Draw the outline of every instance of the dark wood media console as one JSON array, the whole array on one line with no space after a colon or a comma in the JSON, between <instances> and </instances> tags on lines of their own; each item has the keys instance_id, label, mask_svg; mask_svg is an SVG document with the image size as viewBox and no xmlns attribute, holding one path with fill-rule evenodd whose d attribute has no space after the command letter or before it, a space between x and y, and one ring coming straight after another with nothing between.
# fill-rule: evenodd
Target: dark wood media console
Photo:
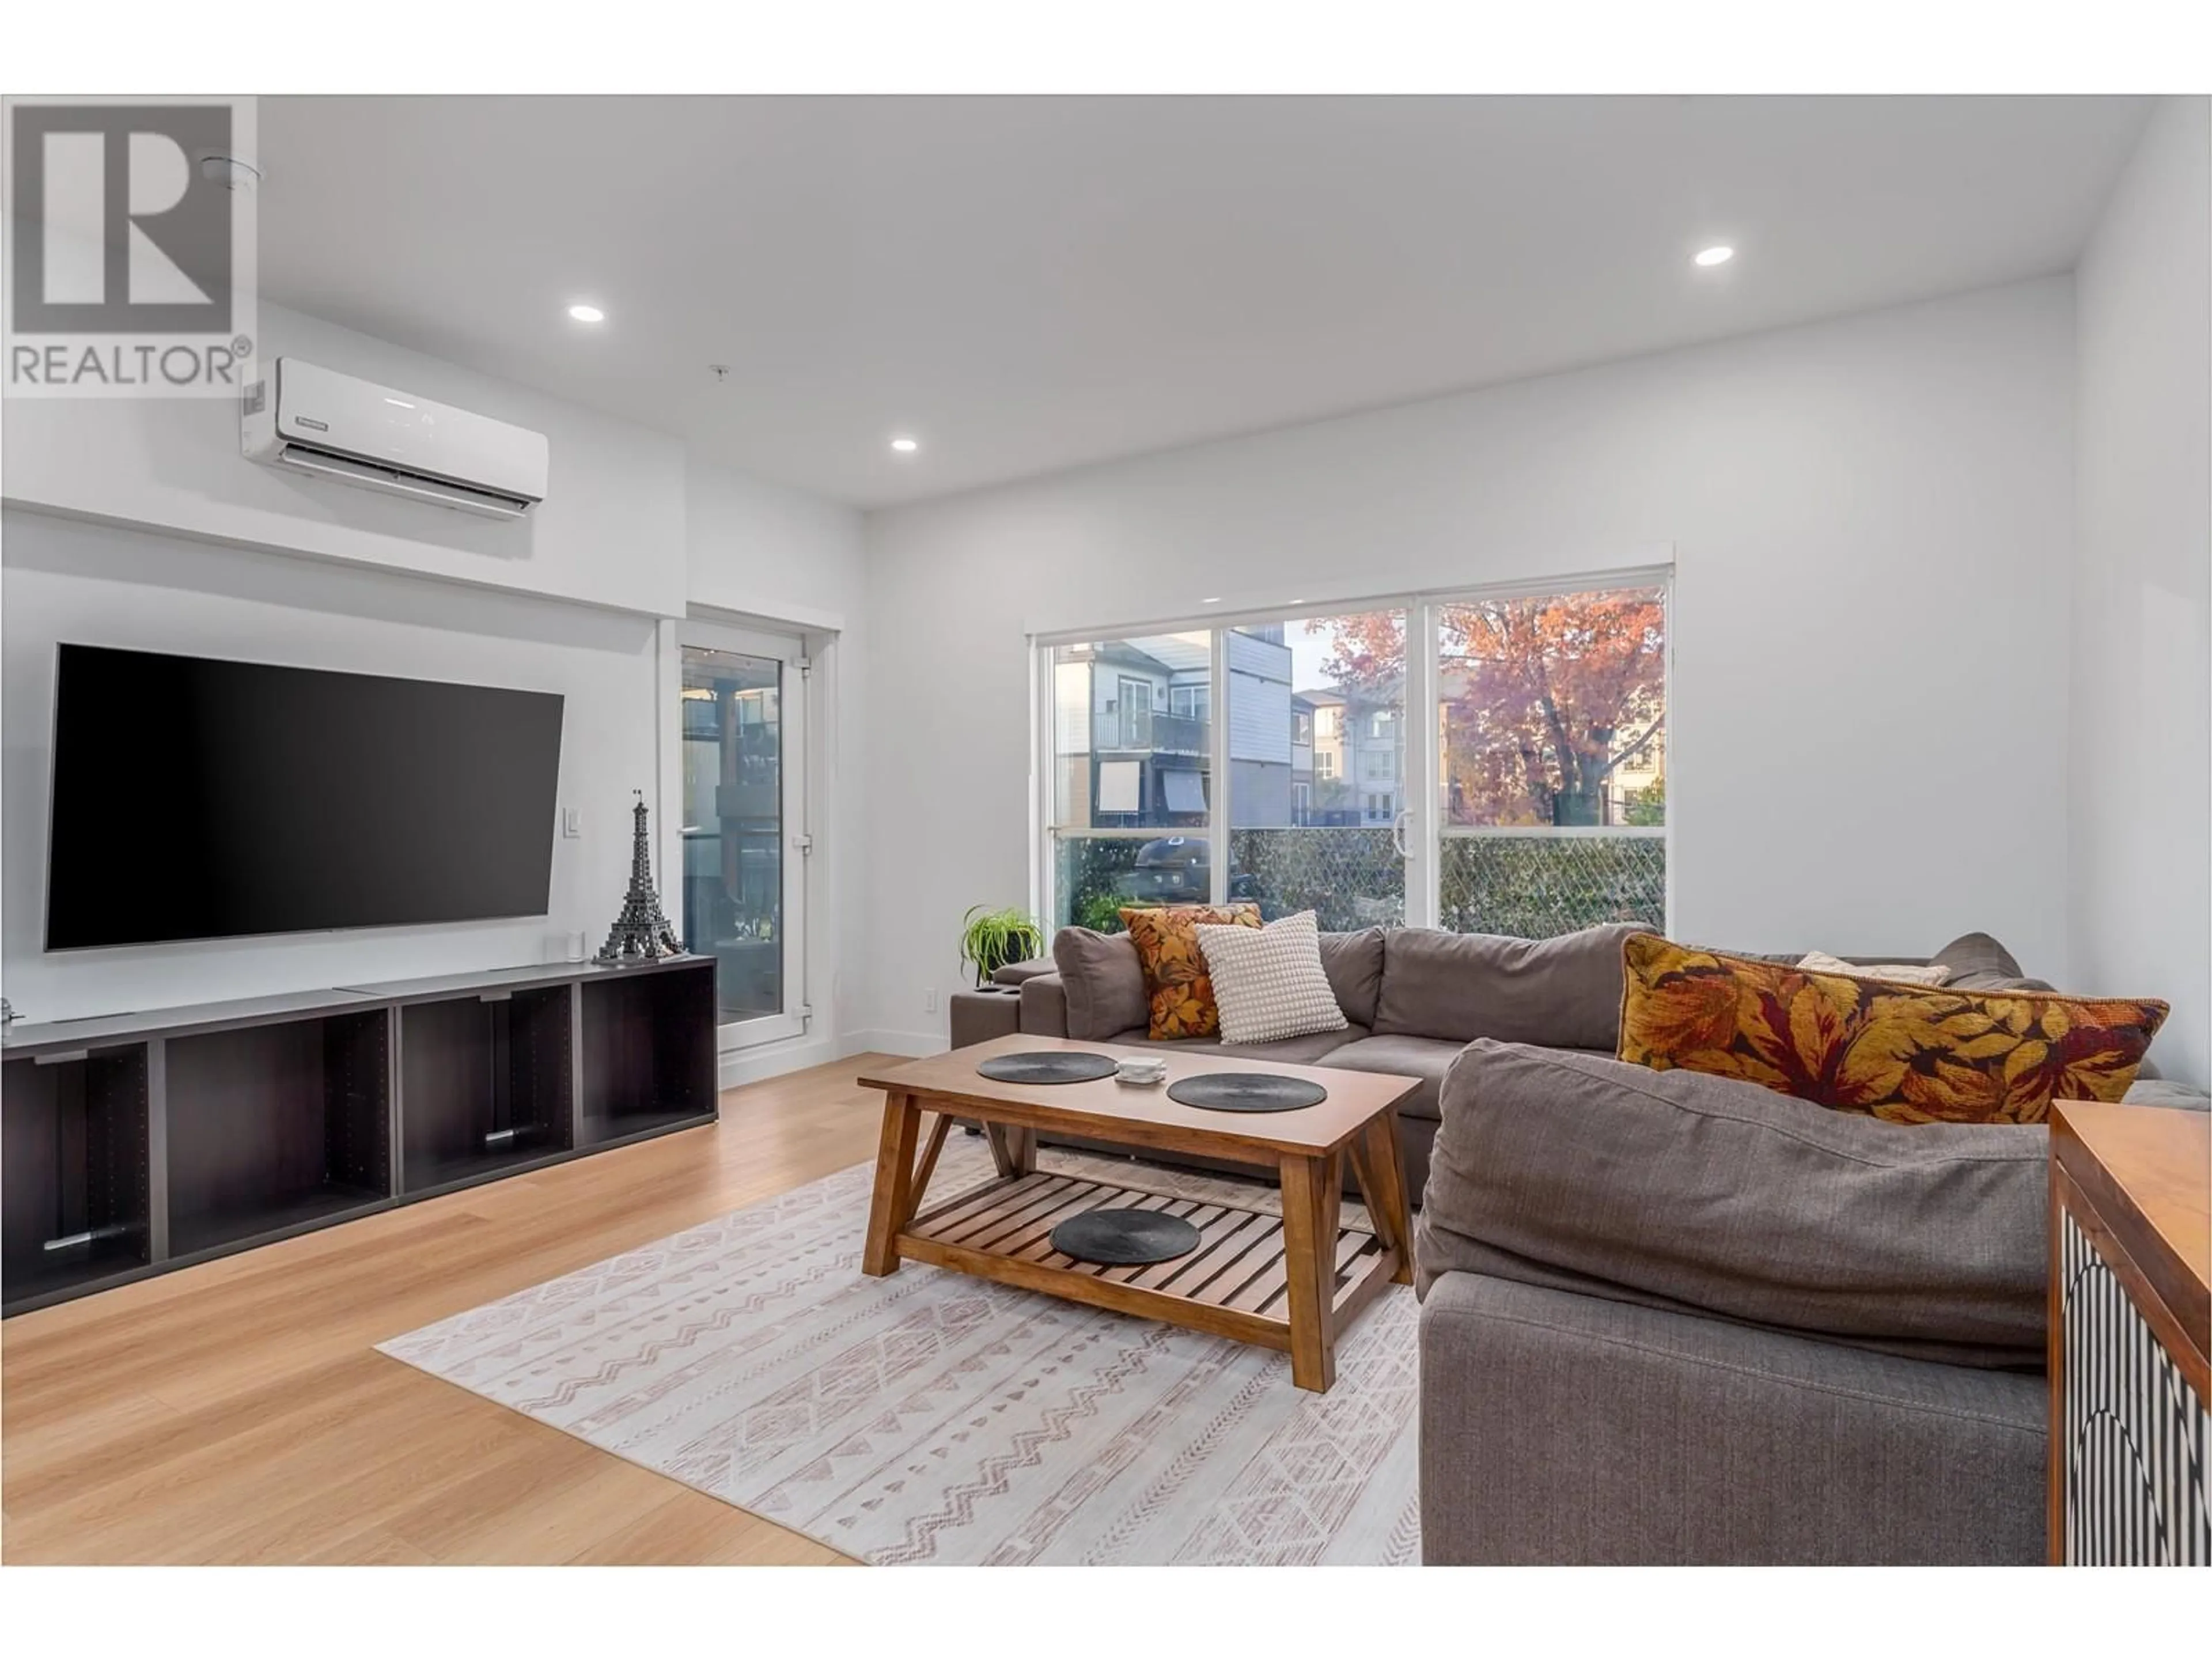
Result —
<instances>
[{"instance_id":1,"label":"dark wood media console","mask_svg":"<svg viewBox=\"0 0 2212 1659\"><path fill-rule=\"evenodd\" d=\"M12 1315L445 1192L713 1121L718 1108L714 962L687 957L617 969L580 964L468 974L10 1028L0 1039L0 1311Z\"/></svg>"}]
</instances>

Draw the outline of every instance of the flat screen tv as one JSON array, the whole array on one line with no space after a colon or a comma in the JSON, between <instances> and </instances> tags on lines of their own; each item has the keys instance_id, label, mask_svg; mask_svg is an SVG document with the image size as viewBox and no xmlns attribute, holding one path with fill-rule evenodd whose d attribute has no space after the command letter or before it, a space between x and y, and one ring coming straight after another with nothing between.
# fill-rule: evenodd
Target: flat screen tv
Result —
<instances>
[{"instance_id":1,"label":"flat screen tv","mask_svg":"<svg viewBox=\"0 0 2212 1659\"><path fill-rule=\"evenodd\" d=\"M58 647L46 937L48 950L543 915L548 910L563 700L558 694L222 660L64 643Z\"/></svg>"}]
</instances>

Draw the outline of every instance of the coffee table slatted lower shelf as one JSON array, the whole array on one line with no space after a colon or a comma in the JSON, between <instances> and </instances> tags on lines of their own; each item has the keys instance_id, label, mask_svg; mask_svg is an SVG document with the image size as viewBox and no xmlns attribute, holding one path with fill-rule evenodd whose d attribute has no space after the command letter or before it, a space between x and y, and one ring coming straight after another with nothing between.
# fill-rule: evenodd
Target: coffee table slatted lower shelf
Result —
<instances>
[{"instance_id":1,"label":"coffee table slatted lower shelf","mask_svg":"<svg viewBox=\"0 0 2212 1659\"><path fill-rule=\"evenodd\" d=\"M1287 1261L1280 1216L1217 1202L1167 1196L1075 1176L1040 1171L995 1180L921 1212L897 1238L900 1255L1111 1309L1158 1319L1282 1350L1291 1347ZM1053 1249L1049 1236L1060 1222L1096 1208L1151 1208L1188 1219L1201 1234L1198 1249L1183 1257L1157 1264L1112 1267L1079 1261ZM1340 1224L1334 1254L1332 1323L1340 1329L1387 1285L1395 1262L1373 1232Z\"/></svg>"}]
</instances>

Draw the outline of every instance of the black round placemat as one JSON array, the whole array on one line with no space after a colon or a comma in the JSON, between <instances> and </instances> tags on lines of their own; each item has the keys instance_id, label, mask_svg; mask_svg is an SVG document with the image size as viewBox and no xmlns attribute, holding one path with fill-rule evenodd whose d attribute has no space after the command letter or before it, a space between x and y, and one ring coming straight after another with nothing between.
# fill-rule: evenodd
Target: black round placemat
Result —
<instances>
[{"instance_id":1,"label":"black round placemat","mask_svg":"<svg viewBox=\"0 0 2212 1659\"><path fill-rule=\"evenodd\" d=\"M1297 1109L1317 1104L1328 1098L1327 1089L1307 1079L1265 1073L1224 1073L1202 1074L1182 1079L1168 1087L1168 1097L1180 1103L1201 1109L1241 1112L1274 1112Z\"/></svg>"},{"instance_id":2,"label":"black round placemat","mask_svg":"<svg viewBox=\"0 0 2212 1659\"><path fill-rule=\"evenodd\" d=\"M1002 1054L977 1063L978 1074L999 1081L1030 1084L1066 1084L1097 1079L1114 1075L1117 1068L1115 1058L1098 1053L1042 1050Z\"/></svg>"},{"instance_id":3,"label":"black round placemat","mask_svg":"<svg viewBox=\"0 0 2212 1659\"><path fill-rule=\"evenodd\" d=\"M1202 1241L1199 1228L1185 1219L1156 1211L1128 1208L1100 1208L1072 1218L1055 1227L1049 1238L1054 1250L1079 1261L1116 1266L1148 1264L1170 1261L1193 1252Z\"/></svg>"}]
</instances>

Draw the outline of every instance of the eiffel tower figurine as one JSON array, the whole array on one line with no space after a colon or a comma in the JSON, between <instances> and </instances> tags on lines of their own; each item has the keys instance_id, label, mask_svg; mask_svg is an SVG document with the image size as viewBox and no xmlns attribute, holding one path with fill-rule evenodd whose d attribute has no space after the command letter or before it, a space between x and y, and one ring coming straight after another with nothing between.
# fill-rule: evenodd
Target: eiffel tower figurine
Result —
<instances>
[{"instance_id":1,"label":"eiffel tower figurine","mask_svg":"<svg viewBox=\"0 0 2212 1659\"><path fill-rule=\"evenodd\" d=\"M634 791L635 823L631 878L621 912L594 961L602 964L620 966L659 960L685 954L665 915L651 878L647 807L641 792Z\"/></svg>"}]
</instances>

